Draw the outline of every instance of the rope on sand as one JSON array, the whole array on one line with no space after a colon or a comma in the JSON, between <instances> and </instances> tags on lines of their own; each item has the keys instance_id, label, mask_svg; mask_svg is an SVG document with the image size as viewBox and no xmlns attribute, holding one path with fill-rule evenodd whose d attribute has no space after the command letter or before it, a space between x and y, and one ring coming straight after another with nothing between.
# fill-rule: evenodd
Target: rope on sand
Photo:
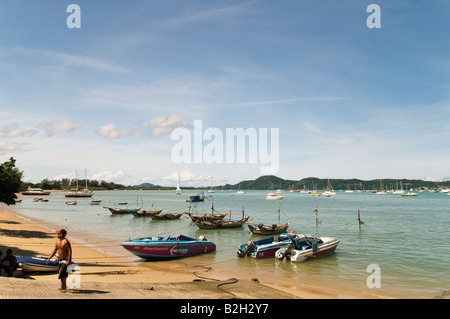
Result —
<instances>
[{"instance_id":1,"label":"rope on sand","mask_svg":"<svg viewBox=\"0 0 450 319\"><path fill-rule=\"evenodd\" d=\"M232 284L234 284L238 282L238 279L234 278L230 278L218 284L216 287L223 292L232 295L234 299L239 299L236 295L231 292L224 290L221 287L225 285ZM197 277L202 279L206 279L216 281L220 281L222 280L218 279L207 277L202 276L196 273L198 272L194 271L193 274ZM211 271L212 267L208 267L201 265L195 265L192 267L201 267L205 269L207 273L210 269Z\"/></svg>"}]
</instances>

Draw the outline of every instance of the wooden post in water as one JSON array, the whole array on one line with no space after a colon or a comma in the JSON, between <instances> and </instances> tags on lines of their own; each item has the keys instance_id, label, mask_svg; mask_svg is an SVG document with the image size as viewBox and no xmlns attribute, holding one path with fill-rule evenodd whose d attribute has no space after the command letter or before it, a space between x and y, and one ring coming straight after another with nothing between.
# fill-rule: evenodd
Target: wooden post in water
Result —
<instances>
[{"instance_id":1,"label":"wooden post in water","mask_svg":"<svg viewBox=\"0 0 450 319\"><path fill-rule=\"evenodd\" d=\"M366 224L362 221L361 222L360 215L360 211L358 208L358 218L357 218L359 226L359 230L361 230L361 225L364 224L362 225Z\"/></svg>"},{"instance_id":2,"label":"wooden post in water","mask_svg":"<svg viewBox=\"0 0 450 319\"><path fill-rule=\"evenodd\" d=\"M316 227L317 227L319 223L318 218L318 204L316 204L316 209L314 210L315 214L316 222Z\"/></svg>"},{"instance_id":3,"label":"wooden post in water","mask_svg":"<svg viewBox=\"0 0 450 319\"><path fill-rule=\"evenodd\" d=\"M278 215L278 224L280 224L280 199L278 202L278 211L277 209Z\"/></svg>"}]
</instances>

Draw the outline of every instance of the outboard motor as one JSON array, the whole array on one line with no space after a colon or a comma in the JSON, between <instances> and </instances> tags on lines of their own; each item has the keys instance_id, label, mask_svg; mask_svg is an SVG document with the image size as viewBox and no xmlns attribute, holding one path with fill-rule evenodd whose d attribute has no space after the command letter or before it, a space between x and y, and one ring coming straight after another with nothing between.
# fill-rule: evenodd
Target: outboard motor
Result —
<instances>
[{"instance_id":1,"label":"outboard motor","mask_svg":"<svg viewBox=\"0 0 450 319\"><path fill-rule=\"evenodd\" d=\"M285 258L288 260L290 260L290 257L292 253L293 243L290 243L290 244L284 247L279 249L276 253L275 257L279 260L283 260Z\"/></svg>"},{"instance_id":2,"label":"outboard motor","mask_svg":"<svg viewBox=\"0 0 450 319\"><path fill-rule=\"evenodd\" d=\"M240 249L238 249L237 254L238 257L242 258L246 256L248 256L253 252L254 252L256 247L255 246L253 241L249 241L242 250Z\"/></svg>"},{"instance_id":3,"label":"outboard motor","mask_svg":"<svg viewBox=\"0 0 450 319\"><path fill-rule=\"evenodd\" d=\"M318 245L316 240L314 238L312 241L311 247L312 245L312 250L313 254L317 253L318 249Z\"/></svg>"}]
</instances>

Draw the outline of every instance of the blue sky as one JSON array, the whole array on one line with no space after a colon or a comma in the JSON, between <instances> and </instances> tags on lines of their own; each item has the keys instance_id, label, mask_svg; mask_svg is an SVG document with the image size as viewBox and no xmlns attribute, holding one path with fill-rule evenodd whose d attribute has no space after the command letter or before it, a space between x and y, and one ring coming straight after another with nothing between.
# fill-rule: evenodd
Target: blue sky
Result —
<instances>
[{"instance_id":1,"label":"blue sky","mask_svg":"<svg viewBox=\"0 0 450 319\"><path fill-rule=\"evenodd\" d=\"M450 142L450 43L448 39L450 4L446 1L288 1L100 1L46 1L37 2L21 1L0 1L0 162L14 156L26 179L35 182L45 178L73 177L76 169L82 178L86 169L88 177L130 184L149 182L175 186L177 172L182 172L182 185L217 185L258 178L261 174L261 163L174 163L170 153L176 143L170 133L179 126L192 130L194 121L201 120L204 128L217 128L225 134L226 128L279 128L279 168L274 175L295 180L311 176L323 178L415 178L439 180L449 176ZM381 29L368 29L366 8L373 2L381 7ZM68 29L66 7L72 3L79 5L81 12L81 29Z\"/></svg>"}]
</instances>

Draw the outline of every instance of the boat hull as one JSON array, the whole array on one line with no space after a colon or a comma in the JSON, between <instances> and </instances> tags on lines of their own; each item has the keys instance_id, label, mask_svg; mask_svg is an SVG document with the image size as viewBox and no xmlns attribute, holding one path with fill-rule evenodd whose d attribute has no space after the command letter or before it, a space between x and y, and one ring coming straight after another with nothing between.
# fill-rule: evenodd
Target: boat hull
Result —
<instances>
[{"instance_id":1,"label":"boat hull","mask_svg":"<svg viewBox=\"0 0 450 319\"><path fill-rule=\"evenodd\" d=\"M202 221L198 221L194 222L196 226L197 226L201 229L214 229L231 228L235 228L242 227L246 222L249 218L249 216L247 216L239 220L228 220Z\"/></svg>"},{"instance_id":2,"label":"boat hull","mask_svg":"<svg viewBox=\"0 0 450 319\"><path fill-rule=\"evenodd\" d=\"M50 195L51 193L46 191L38 192L29 191L25 191L20 193L23 195L33 195L37 196L37 195L41 196Z\"/></svg>"},{"instance_id":3,"label":"boat hull","mask_svg":"<svg viewBox=\"0 0 450 319\"><path fill-rule=\"evenodd\" d=\"M261 258L265 258L274 257L276 252L280 249L284 247L290 245L291 241L286 234L281 234L283 235L271 237L256 241L251 241L245 244L239 245L237 252L238 257L244 257L246 256L258 259Z\"/></svg>"},{"instance_id":4,"label":"boat hull","mask_svg":"<svg viewBox=\"0 0 450 319\"><path fill-rule=\"evenodd\" d=\"M317 245L316 249L310 247L302 249L291 249L287 257L293 262L301 262L316 258L325 256L333 253L336 249L340 241L337 237L321 237L317 238L324 242ZM282 248L275 253L275 257L280 260L284 258L286 250L290 249L288 246Z\"/></svg>"},{"instance_id":5,"label":"boat hull","mask_svg":"<svg viewBox=\"0 0 450 319\"><path fill-rule=\"evenodd\" d=\"M70 191L66 193L65 192L65 197L68 198L88 198L93 196L94 194L93 192L87 191L86 192L82 191Z\"/></svg>"},{"instance_id":6,"label":"boat hull","mask_svg":"<svg viewBox=\"0 0 450 319\"><path fill-rule=\"evenodd\" d=\"M148 237L146 238L135 239L122 243L123 247L130 252L139 257L148 260L163 260L199 255L214 252L216 249L216 245L210 241L193 239L186 236L181 236L180 241L173 237L167 238Z\"/></svg>"},{"instance_id":7,"label":"boat hull","mask_svg":"<svg viewBox=\"0 0 450 319\"><path fill-rule=\"evenodd\" d=\"M265 225L255 224L251 224L247 225L250 230L253 234L262 235L272 235L285 233L291 222L287 222L287 223L281 225L263 226Z\"/></svg>"},{"instance_id":8,"label":"boat hull","mask_svg":"<svg viewBox=\"0 0 450 319\"><path fill-rule=\"evenodd\" d=\"M32 272L58 272L59 266L59 260L51 259L47 265L47 258L37 257L30 257L18 256L17 259L19 266L23 271ZM74 264L73 262L70 264Z\"/></svg>"}]
</instances>

